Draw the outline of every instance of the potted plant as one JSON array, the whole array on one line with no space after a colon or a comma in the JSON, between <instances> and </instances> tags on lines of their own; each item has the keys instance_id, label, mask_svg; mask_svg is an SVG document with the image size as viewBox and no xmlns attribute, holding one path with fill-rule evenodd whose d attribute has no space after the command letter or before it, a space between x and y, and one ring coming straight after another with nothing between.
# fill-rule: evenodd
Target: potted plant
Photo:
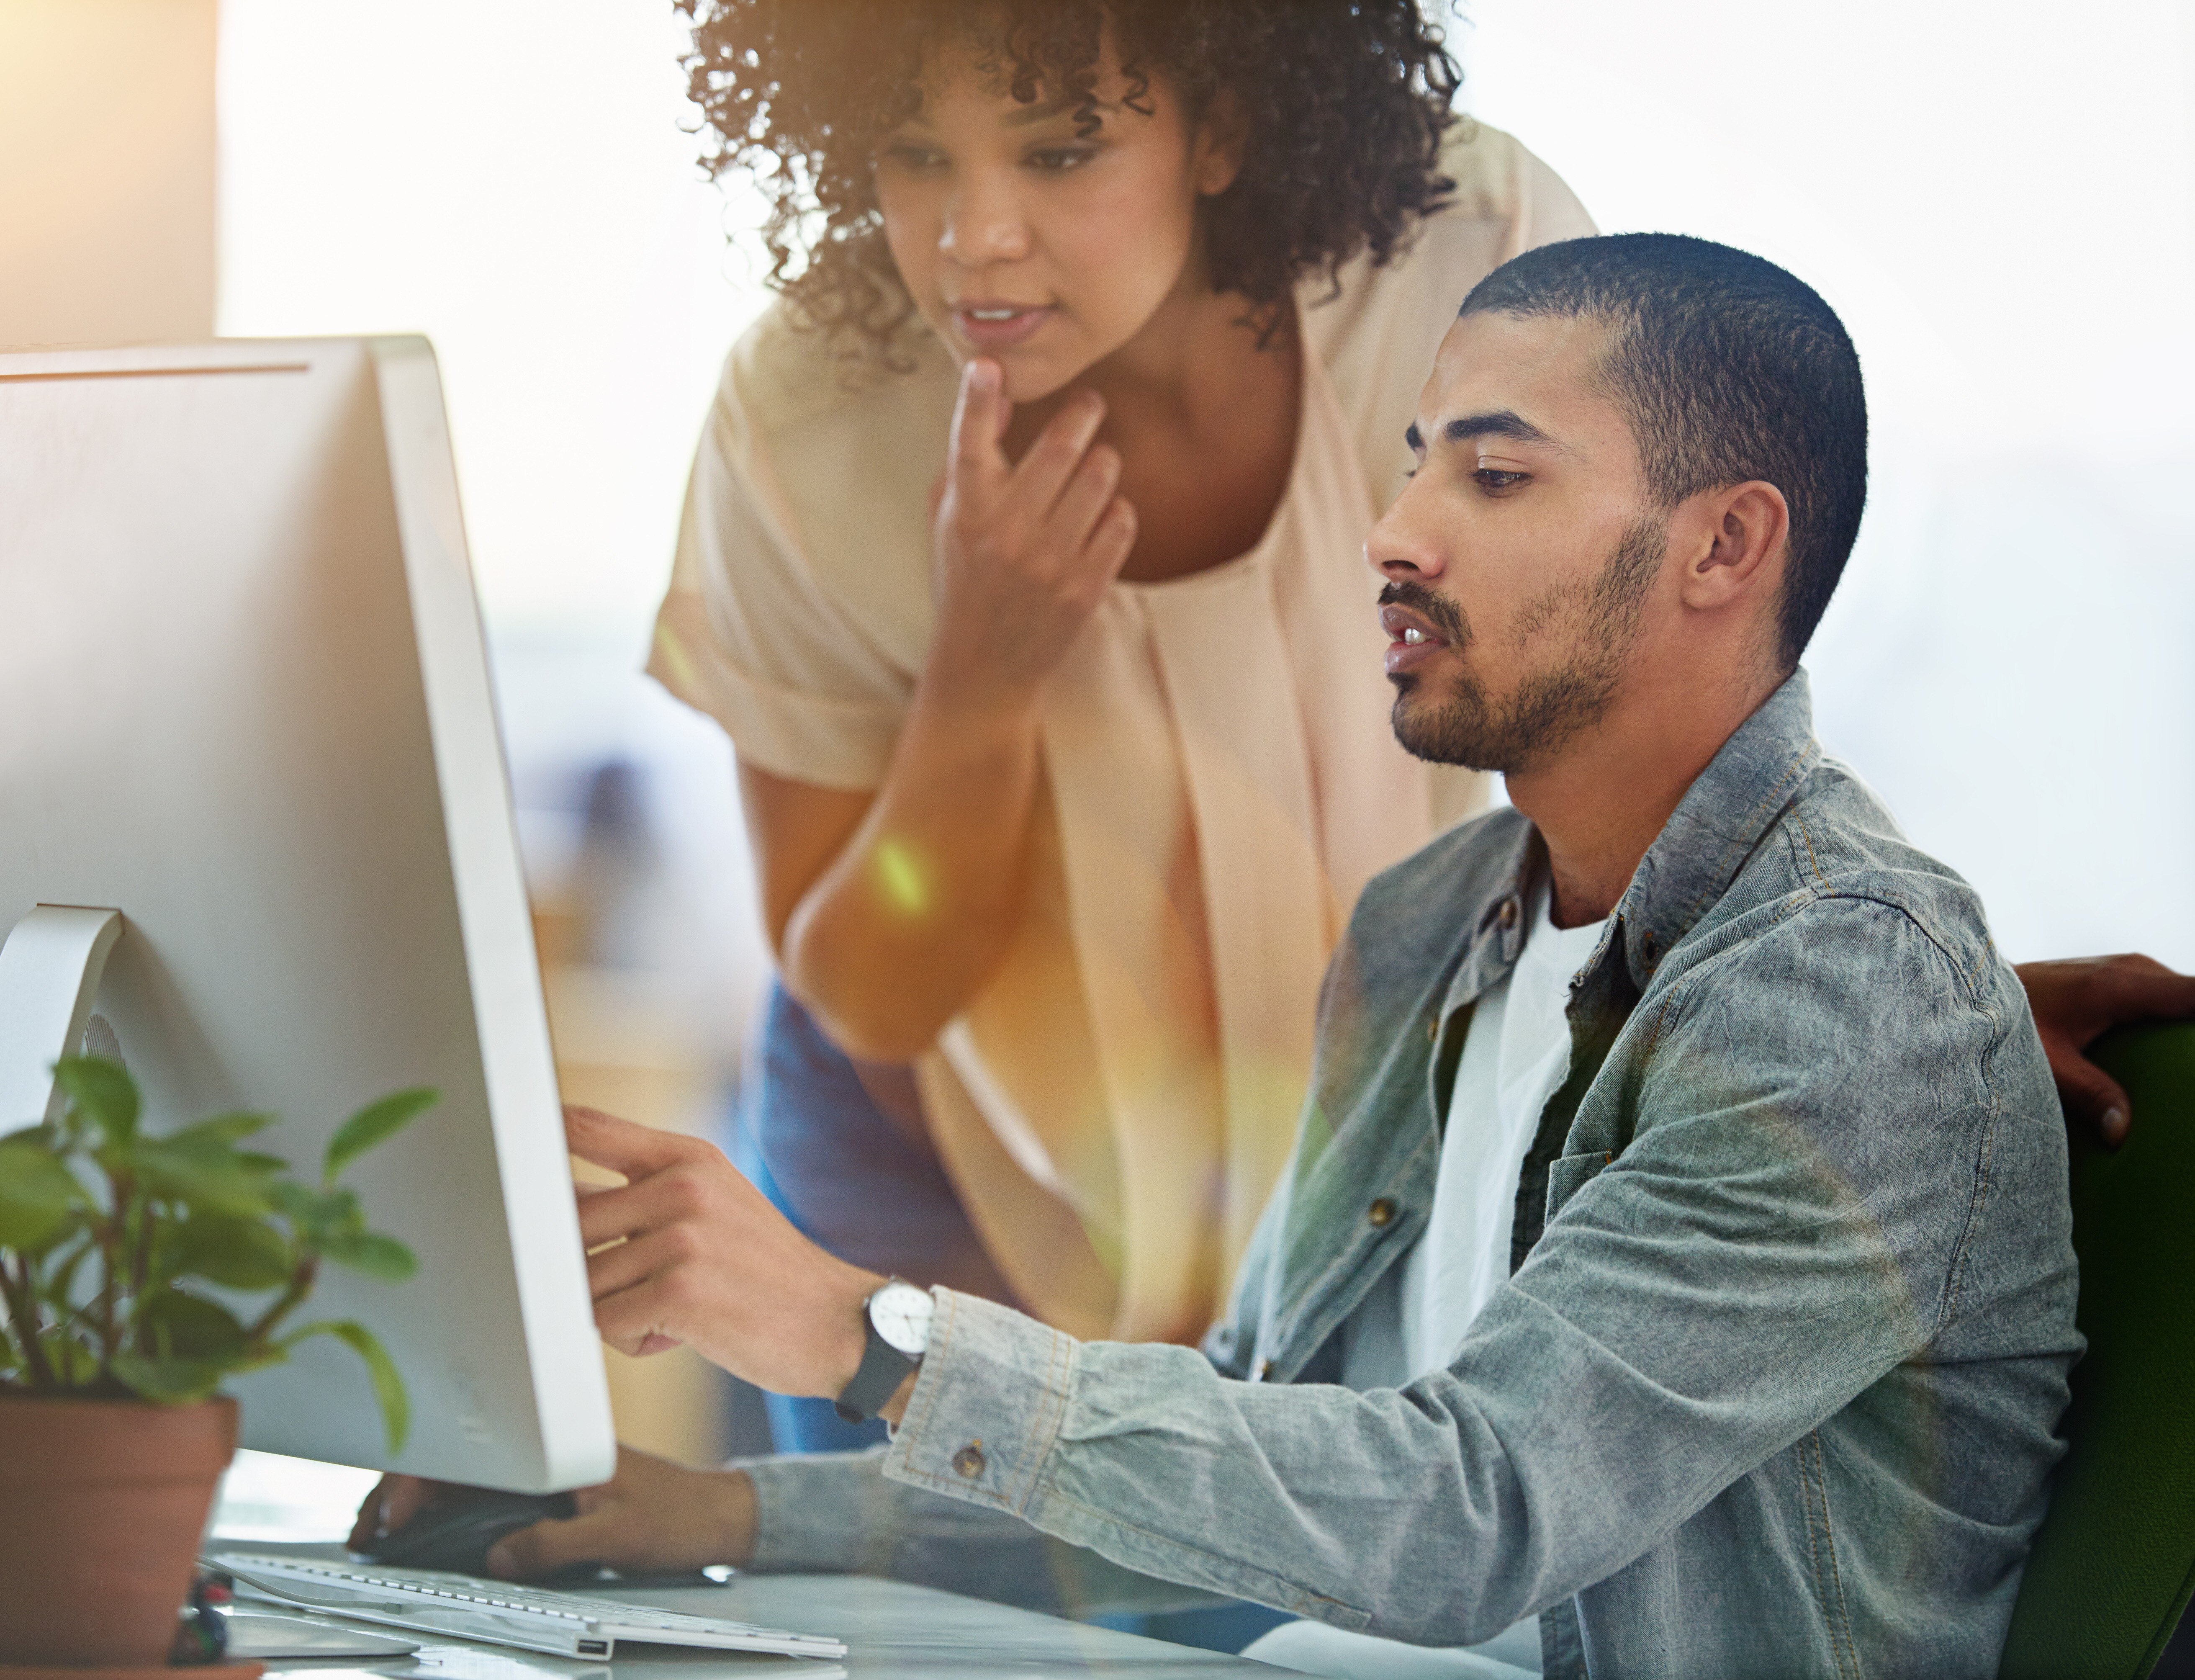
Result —
<instances>
[{"instance_id":1,"label":"potted plant","mask_svg":"<svg viewBox=\"0 0 2195 1680\"><path fill-rule=\"evenodd\" d=\"M63 1059L55 1072L66 1103L60 1120L0 1135L0 1662L141 1667L165 1661L214 1491L235 1446L236 1406L217 1392L226 1378L279 1362L308 1336L333 1336L357 1351L372 1381L392 1452L408 1432L406 1390L382 1343L354 1321L294 1322L326 1261L395 1282L412 1276L417 1262L405 1244L368 1228L356 1195L340 1183L345 1169L437 1100L429 1090L400 1091L354 1114L330 1140L316 1183L290 1177L286 1161L246 1146L272 1117L237 1112L156 1136L141 1129L139 1091L118 1062L89 1056Z\"/></svg>"}]
</instances>

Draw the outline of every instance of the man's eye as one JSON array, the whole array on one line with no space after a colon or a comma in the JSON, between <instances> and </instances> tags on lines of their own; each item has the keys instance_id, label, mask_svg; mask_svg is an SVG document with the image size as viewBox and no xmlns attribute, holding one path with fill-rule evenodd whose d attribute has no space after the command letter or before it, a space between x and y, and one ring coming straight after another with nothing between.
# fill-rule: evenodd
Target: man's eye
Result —
<instances>
[{"instance_id":1,"label":"man's eye","mask_svg":"<svg viewBox=\"0 0 2195 1680\"><path fill-rule=\"evenodd\" d=\"M1086 165L1095 154L1093 149L1086 147L1058 147L1037 149L1027 154L1027 160L1031 166L1043 172L1063 173Z\"/></svg>"},{"instance_id":2,"label":"man's eye","mask_svg":"<svg viewBox=\"0 0 2195 1680\"><path fill-rule=\"evenodd\" d=\"M1479 468L1472 475L1483 489L1493 492L1505 491L1525 481L1529 475L1523 472L1489 468Z\"/></svg>"},{"instance_id":3,"label":"man's eye","mask_svg":"<svg viewBox=\"0 0 2195 1680\"><path fill-rule=\"evenodd\" d=\"M884 159L904 169L918 170L936 165L942 161L942 154L935 148L910 142L896 142L885 147L881 154Z\"/></svg>"}]
</instances>

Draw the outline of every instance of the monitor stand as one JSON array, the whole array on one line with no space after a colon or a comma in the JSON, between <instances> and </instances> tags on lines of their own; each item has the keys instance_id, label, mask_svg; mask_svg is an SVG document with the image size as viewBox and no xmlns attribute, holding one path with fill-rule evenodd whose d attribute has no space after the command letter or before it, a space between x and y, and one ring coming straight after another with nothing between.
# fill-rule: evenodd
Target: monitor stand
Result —
<instances>
[{"instance_id":1,"label":"monitor stand","mask_svg":"<svg viewBox=\"0 0 2195 1680\"><path fill-rule=\"evenodd\" d=\"M18 921L0 949L0 1134L57 1117L62 1103L53 1077L53 1065L61 1058L79 1052L107 960L123 929L123 915L114 909L40 904Z\"/></svg>"}]
</instances>

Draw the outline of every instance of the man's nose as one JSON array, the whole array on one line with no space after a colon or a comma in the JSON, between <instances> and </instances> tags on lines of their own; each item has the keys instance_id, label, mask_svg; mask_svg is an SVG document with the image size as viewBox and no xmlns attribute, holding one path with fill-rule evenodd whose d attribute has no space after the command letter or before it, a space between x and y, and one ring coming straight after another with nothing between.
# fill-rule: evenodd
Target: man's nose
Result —
<instances>
[{"instance_id":1,"label":"man's nose","mask_svg":"<svg viewBox=\"0 0 2195 1680\"><path fill-rule=\"evenodd\" d=\"M992 264L1021 260L1028 255L1031 243L1027 222L1010 181L986 170L965 174L948 205L940 244L942 252L964 268L980 269Z\"/></svg>"},{"instance_id":2,"label":"man's nose","mask_svg":"<svg viewBox=\"0 0 2195 1680\"><path fill-rule=\"evenodd\" d=\"M1439 577L1445 569L1426 497L1418 492L1419 480L1408 481L1403 493L1375 524L1365 544L1365 559L1374 570L1390 580L1426 580Z\"/></svg>"}]
</instances>

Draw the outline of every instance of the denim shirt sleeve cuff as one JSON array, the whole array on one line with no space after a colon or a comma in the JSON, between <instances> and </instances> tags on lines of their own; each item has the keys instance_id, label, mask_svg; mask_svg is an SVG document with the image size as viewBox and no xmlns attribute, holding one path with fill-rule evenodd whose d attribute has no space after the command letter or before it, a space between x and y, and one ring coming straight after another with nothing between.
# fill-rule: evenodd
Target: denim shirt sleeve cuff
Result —
<instances>
[{"instance_id":1,"label":"denim shirt sleeve cuff","mask_svg":"<svg viewBox=\"0 0 2195 1680\"><path fill-rule=\"evenodd\" d=\"M893 1493L879 1472L884 1448L860 1452L786 1456L735 1461L725 1468L744 1470L753 1481L756 1496L756 1527L753 1553L746 1567L758 1573L885 1573L893 1526L885 1515Z\"/></svg>"},{"instance_id":2,"label":"denim shirt sleeve cuff","mask_svg":"<svg viewBox=\"0 0 2195 1680\"><path fill-rule=\"evenodd\" d=\"M895 1481L1026 1516L1057 1441L1083 1350L1077 1341L1011 1309L939 1287L930 1339L902 1421L884 1459L884 1474Z\"/></svg>"}]
</instances>

